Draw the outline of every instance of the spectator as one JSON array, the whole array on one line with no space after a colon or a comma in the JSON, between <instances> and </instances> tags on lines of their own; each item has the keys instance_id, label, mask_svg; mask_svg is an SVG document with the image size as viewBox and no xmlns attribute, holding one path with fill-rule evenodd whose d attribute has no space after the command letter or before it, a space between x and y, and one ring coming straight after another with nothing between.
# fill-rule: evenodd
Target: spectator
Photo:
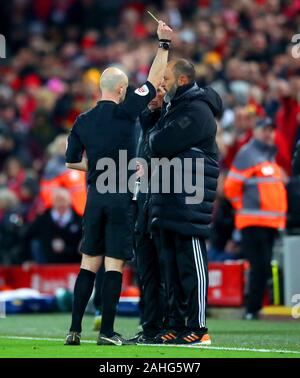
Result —
<instances>
[{"instance_id":1,"label":"spectator","mask_svg":"<svg viewBox=\"0 0 300 378\"><path fill-rule=\"evenodd\" d=\"M23 221L18 208L19 202L17 197L15 193L11 190L3 187L0 191L0 264L15 264L20 263L21 230L22 230Z\"/></svg>"},{"instance_id":2,"label":"spectator","mask_svg":"<svg viewBox=\"0 0 300 378\"><path fill-rule=\"evenodd\" d=\"M297 144L295 151L292 167L293 171L293 175L296 176L300 176L300 140Z\"/></svg>"},{"instance_id":3,"label":"spectator","mask_svg":"<svg viewBox=\"0 0 300 378\"><path fill-rule=\"evenodd\" d=\"M35 179L31 177L27 177L23 183L20 189L20 194L22 201L20 205L20 210L25 223L28 222L33 222L37 215L41 213L44 210L38 196L39 186L38 188L38 183Z\"/></svg>"},{"instance_id":4,"label":"spectator","mask_svg":"<svg viewBox=\"0 0 300 378\"><path fill-rule=\"evenodd\" d=\"M6 180L6 184L9 189L15 193L19 200L20 198L21 200L21 187L24 182L26 177L26 173L24 167L23 167L21 162L18 158L14 157L10 157L6 162L5 171Z\"/></svg>"},{"instance_id":5,"label":"spectator","mask_svg":"<svg viewBox=\"0 0 300 378\"><path fill-rule=\"evenodd\" d=\"M81 258L79 251L79 243L81 239L81 219L71 207L71 199L68 191L62 188L58 188L54 191L53 198L53 206L43 214L37 217L35 221L29 225L24 237L24 256L25 260L31 260L32 258L39 263L72 263L79 262ZM35 241L34 244L30 242Z\"/></svg>"},{"instance_id":6,"label":"spectator","mask_svg":"<svg viewBox=\"0 0 300 378\"><path fill-rule=\"evenodd\" d=\"M277 126L276 133L276 143L279 149L277 158L277 162L284 168L286 173L289 175L291 174L291 165L294 147L295 147L296 138L299 126L300 105L298 103L298 98L300 91L300 83L299 78L293 78L288 81L279 81L278 85L279 107L276 117L276 122Z\"/></svg>"},{"instance_id":7,"label":"spectator","mask_svg":"<svg viewBox=\"0 0 300 378\"><path fill-rule=\"evenodd\" d=\"M70 193L72 206L77 213L82 216L84 211L86 199L86 177L85 173L68 169L65 165L65 154L67 139L67 135L59 135L48 148L49 155L52 156L46 164L40 183L40 197L45 207L48 208L52 206L53 199L53 191L59 187L65 187Z\"/></svg>"},{"instance_id":8,"label":"spectator","mask_svg":"<svg viewBox=\"0 0 300 378\"><path fill-rule=\"evenodd\" d=\"M0 60L0 185L7 186L8 181L16 183L19 191L25 185L15 177L8 178L5 167L11 157L21 160L24 179L40 179L42 204L35 196L35 189L25 193L26 199L21 198L22 213L25 217L24 222L33 220L43 204L49 209L52 197L47 194L48 177L56 177L51 167L54 162L59 166L58 158L51 156L51 165L46 152L47 146L56 136L68 131L78 114L93 106L99 96L99 77L104 67L113 64L121 65L126 69L132 85L145 81L154 52L155 22L144 12L148 8L175 28L176 34L172 47L173 57L185 57L195 64L198 84L203 85L211 84L221 96L226 109L219 128L218 139L222 143L220 152L223 170L229 169L239 149L252 138L252 129L257 117L270 116L277 122L275 142L278 149L276 161L285 171L287 175L291 175L291 162L296 144L300 137L299 90L300 60L293 57L291 39L299 28L299 0L279 1L247 0L243 1L209 0L190 1L186 0L112 0L108 1L92 0L45 1L27 0L2 2L0 32L5 36L7 43L7 58ZM78 182L81 189L72 195L74 208L80 215L83 211L84 201L75 199L76 195L84 197L82 176ZM68 180L77 176L71 171ZM69 187L60 182L59 186Z\"/></svg>"},{"instance_id":9,"label":"spectator","mask_svg":"<svg viewBox=\"0 0 300 378\"><path fill-rule=\"evenodd\" d=\"M246 144L252 137L252 131L256 116L252 107L238 107L235 109L234 120L235 124L230 133L229 138L227 138L228 144L226 153L223 160L224 167L229 169L236 154L242 146Z\"/></svg>"}]
</instances>

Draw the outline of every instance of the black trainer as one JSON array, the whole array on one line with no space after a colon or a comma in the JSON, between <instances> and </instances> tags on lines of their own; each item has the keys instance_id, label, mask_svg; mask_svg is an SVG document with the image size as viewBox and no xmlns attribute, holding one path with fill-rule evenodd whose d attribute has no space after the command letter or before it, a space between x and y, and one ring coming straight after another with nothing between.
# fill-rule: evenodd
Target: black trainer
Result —
<instances>
[{"instance_id":1,"label":"black trainer","mask_svg":"<svg viewBox=\"0 0 300 378\"><path fill-rule=\"evenodd\" d=\"M134 337L129 339L128 341L132 342L133 343L137 343L139 338L143 335L143 331L139 331Z\"/></svg>"},{"instance_id":2,"label":"black trainer","mask_svg":"<svg viewBox=\"0 0 300 378\"><path fill-rule=\"evenodd\" d=\"M192 331L186 331L181 333L176 337L178 338L169 341L168 344L183 345L211 345L211 340L210 336L207 332L205 333L200 333Z\"/></svg>"},{"instance_id":3,"label":"black trainer","mask_svg":"<svg viewBox=\"0 0 300 378\"><path fill-rule=\"evenodd\" d=\"M179 333L177 332L179 331L171 330L164 330L159 333L159 334L155 336L154 340L154 344L167 344L176 339Z\"/></svg>"},{"instance_id":4,"label":"black trainer","mask_svg":"<svg viewBox=\"0 0 300 378\"><path fill-rule=\"evenodd\" d=\"M64 345L80 345L80 340L81 336L79 332L70 331L67 336L65 341Z\"/></svg>"},{"instance_id":5,"label":"black trainer","mask_svg":"<svg viewBox=\"0 0 300 378\"><path fill-rule=\"evenodd\" d=\"M150 337L143 334L138 338L137 342L138 346L140 343L140 345L149 344L157 344L157 342L156 337Z\"/></svg>"},{"instance_id":6,"label":"black trainer","mask_svg":"<svg viewBox=\"0 0 300 378\"><path fill-rule=\"evenodd\" d=\"M109 337L104 334L100 333L97 340L97 345L114 345L118 346L125 345L134 345L135 343L122 337L121 335L115 332L114 333L111 337Z\"/></svg>"},{"instance_id":7,"label":"black trainer","mask_svg":"<svg viewBox=\"0 0 300 378\"><path fill-rule=\"evenodd\" d=\"M155 336L154 337L146 336L142 331L140 332L139 332L132 338L127 341L129 341L135 344L154 344L156 343Z\"/></svg>"}]
</instances>

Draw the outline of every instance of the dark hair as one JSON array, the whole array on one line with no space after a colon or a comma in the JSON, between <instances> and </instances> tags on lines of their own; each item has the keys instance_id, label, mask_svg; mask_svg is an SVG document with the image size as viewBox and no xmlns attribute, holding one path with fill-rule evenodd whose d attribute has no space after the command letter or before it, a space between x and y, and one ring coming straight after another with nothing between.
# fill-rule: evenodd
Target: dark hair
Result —
<instances>
[{"instance_id":1,"label":"dark hair","mask_svg":"<svg viewBox=\"0 0 300 378\"><path fill-rule=\"evenodd\" d=\"M173 67L173 71L176 78L176 79L181 75L186 75L190 83L195 81L196 79L196 74L194 66L192 63L185 59L179 59L177 60L176 60Z\"/></svg>"}]
</instances>

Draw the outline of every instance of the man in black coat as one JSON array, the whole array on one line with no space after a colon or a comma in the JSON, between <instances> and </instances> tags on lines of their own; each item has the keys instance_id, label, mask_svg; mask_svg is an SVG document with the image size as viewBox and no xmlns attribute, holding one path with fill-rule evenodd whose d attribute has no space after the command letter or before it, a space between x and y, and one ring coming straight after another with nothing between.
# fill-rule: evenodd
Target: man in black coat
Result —
<instances>
[{"instance_id":1,"label":"man in black coat","mask_svg":"<svg viewBox=\"0 0 300 378\"><path fill-rule=\"evenodd\" d=\"M162 265L160 261L160 254L159 237L150 232L148 210L147 193L141 191L137 193L136 204L135 241L135 249L137 273L141 290L141 300L140 304L141 312L141 325L143 330L136 335L132 340L140 344L147 344L155 342L155 338L163 329L163 324L165 305L165 293L163 279ZM158 87L156 96L148 105L139 118L139 124L141 130L137 148L137 160L144 159L147 165L147 169L150 169L151 163L147 144L148 132L159 119L161 115L161 109L165 92L162 87Z\"/></svg>"},{"instance_id":2,"label":"man in black coat","mask_svg":"<svg viewBox=\"0 0 300 378\"><path fill-rule=\"evenodd\" d=\"M208 277L207 257L205 239L209 236L212 215L213 203L216 195L217 181L219 173L218 151L215 139L217 128L215 117L220 115L222 111L222 101L216 92L210 88L199 88L195 81L195 70L192 64L186 60L180 59L169 62L164 78L163 86L167 92L168 105L163 108L162 116L149 135L149 146L152 153L152 157L159 158L177 159L177 163L169 175L159 174L165 170L159 164L152 170L150 206L151 210L152 228L159 230L163 259L163 264L166 268L166 282L171 315L168 323L170 327L158 342L181 344L204 344L209 345L211 341L206 326L206 312ZM185 313L182 313L182 304L180 300L183 292L187 304ZM170 179L170 192L164 192L164 186ZM182 190L178 192L178 184L182 184ZM191 188L195 188L195 195L191 195ZM159 186L159 192L154 190L154 185ZM189 177L191 182L185 182Z\"/></svg>"},{"instance_id":3,"label":"man in black coat","mask_svg":"<svg viewBox=\"0 0 300 378\"><path fill-rule=\"evenodd\" d=\"M63 188L57 188L53 195L53 207L45 211L42 215L38 216L34 222L30 224L24 236L23 246L24 248L24 259L29 260L33 259L38 263L79 263L81 259L79 251L79 246L82 236L81 217L71 208L71 198L69 192ZM33 239L39 243L37 248L31 248ZM31 256L27 254L31 250Z\"/></svg>"}]
</instances>

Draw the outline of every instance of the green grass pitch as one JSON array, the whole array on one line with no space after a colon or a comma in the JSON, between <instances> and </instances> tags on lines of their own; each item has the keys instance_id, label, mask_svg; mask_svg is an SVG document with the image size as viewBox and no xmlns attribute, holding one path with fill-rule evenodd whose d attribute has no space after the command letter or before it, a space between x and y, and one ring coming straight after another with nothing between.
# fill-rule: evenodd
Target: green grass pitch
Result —
<instances>
[{"instance_id":1,"label":"green grass pitch","mask_svg":"<svg viewBox=\"0 0 300 378\"><path fill-rule=\"evenodd\" d=\"M36 358L40 357L97 358L177 358L212 358L250 357L300 358L300 322L295 320L287 321L253 321L208 319L208 326L213 342L211 347L192 347L146 346L118 346L112 347L96 345L97 332L93 331L93 316L85 316L84 320L81 346L64 346L63 342L70 322L70 314L45 314L43 315L13 315L0 319L0 357L27 357ZM132 318L118 317L116 321L116 330L126 337L131 337L137 332L138 318Z\"/></svg>"}]
</instances>

